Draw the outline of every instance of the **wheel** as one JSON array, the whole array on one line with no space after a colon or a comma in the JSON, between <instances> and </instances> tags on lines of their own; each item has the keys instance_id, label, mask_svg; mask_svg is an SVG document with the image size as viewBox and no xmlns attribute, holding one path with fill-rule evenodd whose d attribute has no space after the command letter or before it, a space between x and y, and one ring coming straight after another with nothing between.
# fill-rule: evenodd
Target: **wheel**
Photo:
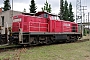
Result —
<instances>
[{"instance_id":1,"label":"wheel","mask_svg":"<svg viewBox=\"0 0 90 60\"><path fill-rule=\"evenodd\" d=\"M33 42L34 42L35 45L38 45L39 44L38 39L39 38L35 37Z\"/></svg>"},{"instance_id":2,"label":"wheel","mask_svg":"<svg viewBox=\"0 0 90 60\"><path fill-rule=\"evenodd\" d=\"M2 40L0 38L0 45L2 45Z\"/></svg>"},{"instance_id":3,"label":"wheel","mask_svg":"<svg viewBox=\"0 0 90 60\"><path fill-rule=\"evenodd\" d=\"M37 37L30 37L29 44L30 45L38 45L39 43Z\"/></svg>"},{"instance_id":4,"label":"wheel","mask_svg":"<svg viewBox=\"0 0 90 60\"><path fill-rule=\"evenodd\" d=\"M70 37L71 36L67 36L66 43L70 43L71 42Z\"/></svg>"},{"instance_id":5,"label":"wheel","mask_svg":"<svg viewBox=\"0 0 90 60\"><path fill-rule=\"evenodd\" d=\"M76 36L75 35L73 39L71 39L71 42L76 42L78 40Z\"/></svg>"},{"instance_id":6,"label":"wheel","mask_svg":"<svg viewBox=\"0 0 90 60\"><path fill-rule=\"evenodd\" d=\"M49 38L51 37L46 37L46 44L49 45L52 43L51 39Z\"/></svg>"},{"instance_id":7,"label":"wheel","mask_svg":"<svg viewBox=\"0 0 90 60\"><path fill-rule=\"evenodd\" d=\"M75 37L75 41L74 42L78 41L78 37Z\"/></svg>"}]
</instances>

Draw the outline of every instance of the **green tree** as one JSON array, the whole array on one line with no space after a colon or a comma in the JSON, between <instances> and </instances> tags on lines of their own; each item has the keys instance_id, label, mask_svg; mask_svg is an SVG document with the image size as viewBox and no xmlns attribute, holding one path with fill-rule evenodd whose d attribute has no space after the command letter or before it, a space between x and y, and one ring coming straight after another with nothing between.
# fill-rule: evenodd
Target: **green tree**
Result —
<instances>
[{"instance_id":1,"label":"green tree","mask_svg":"<svg viewBox=\"0 0 90 60\"><path fill-rule=\"evenodd\" d=\"M51 13L51 5L49 4L48 12Z\"/></svg>"},{"instance_id":2,"label":"green tree","mask_svg":"<svg viewBox=\"0 0 90 60\"><path fill-rule=\"evenodd\" d=\"M72 11L72 5L70 1L69 8L69 21L73 22L75 19L74 20L74 15Z\"/></svg>"},{"instance_id":3,"label":"green tree","mask_svg":"<svg viewBox=\"0 0 90 60\"><path fill-rule=\"evenodd\" d=\"M4 4L3 11L6 11L11 9L10 2L9 0L4 0Z\"/></svg>"},{"instance_id":4,"label":"green tree","mask_svg":"<svg viewBox=\"0 0 90 60\"><path fill-rule=\"evenodd\" d=\"M36 13L36 10L37 8L34 0L31 0L31 5L29 5L30 7L29 11L30 9L30 13Z\"/></svg>"},{"instance_id":5,"label":"green tree","mask_svg":"<svg viewBox=\"0 0 90 60\"><path fill-rule=\"evenodd\" d=\"M47 1L47 0L46 1L46 3L44 3L45 6L41 8L43 12L44 11L51 13L51 6Z\"/></svg>"},{"instance_id":6,"label":"green tree","mask_svg":"<svg viewBox=\"0 0 90 60\"><path fill-rule=\"evenodd\" d=\"M68 4L67 0L65 0L64 9L63 19L67 21L69 20L69 13L68 8Z\"/></svg>"},{"instance_id":7,"label":"green tree","mask_svg":"<svg viewBox=\"0 0 90 60\"><path fill-rule=\"evenodd\" d=\"M60 14L60 19L63 20L64 8L64 1L62 0L60 0L60 11L59 16Z\"/></svg>"},{"instance_id":8,"label":"green tree","mask_svg":"<svg viewBox=\"0 0 90 60\"><path fill-rule=\"evenodd\" d=\"M26 9L24 8L23 12L26 12Z\"/></svg>"}]
</instances>

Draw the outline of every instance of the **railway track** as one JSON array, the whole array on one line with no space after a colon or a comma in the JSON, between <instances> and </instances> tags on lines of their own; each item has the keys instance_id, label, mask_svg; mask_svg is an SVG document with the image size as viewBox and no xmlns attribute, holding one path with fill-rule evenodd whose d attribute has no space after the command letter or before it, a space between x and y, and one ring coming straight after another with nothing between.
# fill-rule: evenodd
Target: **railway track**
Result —
<instances>
[{"instance_id":1,"label":"railway track","mask_svg":"<svg viewBox=\"0 0 90 60\"><path fill-rule=\"evenodd\" d=\"M0 45L0 53L3 52L10 50L14 50L23 48L27 48L27 49L32 47L36 47L45 46L47 45L44 45L32 46L20 45ZM89 41L89 39L85 39L83 40L79 40L76 42L72 42L75 43L79 43ZM58 44L66 44L64 43L55 43L55 45ZM53 45L54 45L54 44L53 43Z\"/></svg>"},{"instance_id":2,"label":"railway track","mask_svg":"<svg viewBox=\"0 0 90 60\"><path fill-rule=\"evenodd\" d=\"M79 40L74 43L77 43L89 41L89 39L82 39L84 40Z\"/></svg>"},{"instance_id":3,"label":"railway track","mask_svg":"<svg viewBox=\"0 0 90 60\"><path fill-rule=\"evenodd\" d=\"M15 49L13 50L18 49L23 47L20 45L0 45L0 53L6 51L11 50Z\"/></svg>"}]
</instances>

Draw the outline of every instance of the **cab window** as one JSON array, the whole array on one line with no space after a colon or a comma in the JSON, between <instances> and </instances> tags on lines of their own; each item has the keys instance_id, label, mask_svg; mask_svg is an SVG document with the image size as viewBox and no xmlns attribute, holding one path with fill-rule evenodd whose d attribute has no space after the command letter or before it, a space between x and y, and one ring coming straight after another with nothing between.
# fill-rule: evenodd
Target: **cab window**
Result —
<instances>
[{"instance_id":1,"label":"cab window","mask_svg":"<svg viewBox=\"0 0 90 60\"><path fill-rule=\"evenodd\" d=\"M50 19L53 20L60 20L58 16L51 16Z\"/></svg>"},{"instance_id":2,"label":"cab window","mask_svg":"<svg viewBox=\"0 0 90 60\"><path fill-rule=\"evenodd\" d=\"M51 20L55 20L55 16L51 16L50 18Z\"/></svg>"},{"instance_id":3,"label":"cab window","mask_svg":"<svg viewBox=\"0 0 90 60\"><path fill-rule=\"evenodd\" d=\"M44 14L44 18L48 18L48 14Z\"/></svg>"}]
</instances>

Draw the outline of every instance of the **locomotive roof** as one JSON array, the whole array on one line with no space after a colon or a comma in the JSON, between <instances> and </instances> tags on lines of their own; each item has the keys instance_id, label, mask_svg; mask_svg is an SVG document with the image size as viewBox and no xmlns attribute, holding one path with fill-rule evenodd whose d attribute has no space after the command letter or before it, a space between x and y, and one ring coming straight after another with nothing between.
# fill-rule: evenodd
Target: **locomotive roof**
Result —
<instances>
[{"instance_id":1,"label":"locomotive roof","mask_svg":"<svg viewBox=\"0 0 90 60\"><path fill-rule=\"evenodd\" d=\"M34 13L27 13L25 12L24 14L24 12L21 14L28 15L34 16L36 14Z\"/></svg>"},{"instance_id":2,"label":"locomotive roof","mask_svg":"<svg viewBox=\"0 0 90 60\"><path fill-rule=\"evenodd\" d=\"M54 14L43 11L39 11L41 12L38 12L35 14L36 16L44 13L54 16L60 16L55 14Z\"/></svg>"}]
</instances>

